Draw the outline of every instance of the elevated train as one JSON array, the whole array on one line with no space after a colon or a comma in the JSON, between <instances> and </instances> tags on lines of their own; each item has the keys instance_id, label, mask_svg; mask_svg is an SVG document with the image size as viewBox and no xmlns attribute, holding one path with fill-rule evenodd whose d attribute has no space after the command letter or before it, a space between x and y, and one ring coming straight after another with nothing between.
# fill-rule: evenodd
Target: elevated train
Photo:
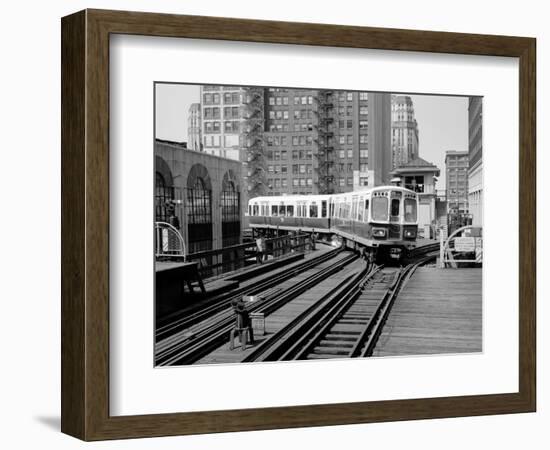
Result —
<instances>
[{"instance_id":1,"label":"elevated train","mask_svg":"<svg viewBox=\"0 0 550 450\"><path fill-rule=\"evenodd\" d=\"M395 186L379 186L373 188L341 194L325 195L299 195L256 197L249 201L248 212L250 227L255 230L268 229L314 232L330 239L337 235L349 247L366 252L371 260L389 259L400 259L416 246L418 227L418 196L414 191Z\"/></svg>"}]
</instances>

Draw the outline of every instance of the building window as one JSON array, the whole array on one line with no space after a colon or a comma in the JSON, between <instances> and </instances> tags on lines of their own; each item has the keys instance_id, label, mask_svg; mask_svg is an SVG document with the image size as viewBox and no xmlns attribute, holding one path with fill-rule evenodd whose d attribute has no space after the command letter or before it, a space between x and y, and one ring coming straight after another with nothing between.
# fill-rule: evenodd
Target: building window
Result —
<instances>
[{"instance_id":1,"label":"building window","mask_svg":"<svg viewBox=\"0 0 550 450\"><path fill-rule=\"evenodd\" d=\"M359 128L362 129L367 129L368 127L368 121L364 120L360 120L359 123Z\"/></svg>"},{"instance_id":2,"label":"building window","mask_svg":"<svg viewBox=\"0 0 550 450\"><path fill-rule=\"evenodd\" d=\"M368 93L366 92L361 92L359 95L359 99L365 101L363 100L367 100L368 96Z\"/></svg>"},{"instance_id":3,"label":"building window","mask_svg":"<svg viewBox=\"0 0 550 450\"><path fill-rule=\"evenodd\" d=\"M353 97L353 93L352 92L348 92L347 95L347 101L352 101Z\"/></svg>"},{"instance_id":4,"label":"building window","mask_svg":"<svg viewBox=\"0 0 550 450\"><path fill-rule=\"evenodd\" d=\"M360 137L360 143L363 144L367 144L368 142L368 135L364 134L361 134Z\"/></svg>"},{"instance_id":5,"label":"building window","mask_svg":"<svg viewBox=\"0 0 550 450\"><path fill-rule=\"evenodd\" d=\"M339 158L343 158L341 159L345 158L345 151L343 150L339 150Z\"/></svg>"},{"instance_id":6,"label":"building window","mask_svg":"<svg viewBox=\"0 0 550 450\"><path fill-rule=\"evenodd\" d=\"M342 135L340 136L339 137L339 144L344 144L345 142L345 137L346 136Z\"/></svg>"},{"instance_id":7,"label":"building window","mask_svg":"<svg viewBox=\"0 0 550 450\"><path fill-rule=\"evenodd\" d=\"M347 135L347 144L353 144L353 135L349 134L351 135Z\"/></svg>"},{"instance_id":8,"label":"building window","mask_svg":"<svg viewBox=\"0 0 550 450\"><path fill-rule=\"evenodd\" d=\"M361 150L360 151L360 158L368 158L368 150L363 149Z\"/></svg>"},{"instance_id":9,"label":"building window","mask_svg":"<svg viewBox=\"0 0 550 450\"><path fill-rule=\"evenodd\" d=\"M360 165L360 172L367 172L368 170L368 164L362 163Z\"/></svg>"}]
</instances>

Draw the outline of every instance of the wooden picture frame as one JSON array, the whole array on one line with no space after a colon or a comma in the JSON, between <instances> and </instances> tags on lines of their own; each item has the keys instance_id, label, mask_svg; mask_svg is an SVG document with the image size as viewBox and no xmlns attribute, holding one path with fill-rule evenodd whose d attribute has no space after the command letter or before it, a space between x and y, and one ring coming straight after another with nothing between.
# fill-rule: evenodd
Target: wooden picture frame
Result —
<instances>
[{"instance_id":1,"label":"wooden picture frame","mask_svg":"<svg viewBox=\"0 0 550 450\"><path fill-rule=\"evenodd\" d=\"M344 26L99 10L85 10L63 18L62 28L62 431L84 440L97 440L314 426L495 414L535 411L536 403L536 105L536 39L528 38ZM519 167L520 171L519 208L519 391L515 393L266 408L131 416L109 416L109 36L116 33L140 35L308 45L510 57L519 57Z\"/></svg>"}]
</instances>

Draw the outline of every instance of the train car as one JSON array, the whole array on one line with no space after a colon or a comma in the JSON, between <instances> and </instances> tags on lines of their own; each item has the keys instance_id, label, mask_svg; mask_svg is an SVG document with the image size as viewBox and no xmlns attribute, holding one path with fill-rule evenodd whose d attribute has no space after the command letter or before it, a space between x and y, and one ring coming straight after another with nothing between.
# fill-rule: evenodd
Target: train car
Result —
<instances>
[{"instance_id":1,"label":"train car","mask_svg":"<svg viewBox=\"0 0 550 450\"><path fill-rule=\"evenodd\" d=\"M395 186L381 186L373 188L341 194L327 195L295 195L275 197L257 197L249 200L248 213L250 226L254 229L274 229L313 232L339 236L347 246L360 250L365 250L373 260L402 258L407 252L415 247L418 228L418 196L414 191Z\"/></svg>"},{"instance_id":2,"label":"train car","mask_svg":"<svg viewBox=\"0 0 550 450\"><path fill-rule=\"evenodd\" d=\"M308 232L330 233L330 221L329 217L330 199L331 195L290 195L283 196L255 197L249 201L248 212L250 227L254 229L262 228L273 229L290 230L295 231L300 230Z\"/></svg>"},{"instance_id":3,"label":"train car","mask_svg":"<svg viewBox=\"0 0 550 450\"><path fill-rule=\"evenodd\" d=\"M375 259L388 258L400 259L409 250L415 248L418 228L418 198L416 193L404 188L393 186L381 186L367 190L333 195L331 201L331 231L356 245L364 246L368 252L372 254Z\"/></svg>"}]
</instances>

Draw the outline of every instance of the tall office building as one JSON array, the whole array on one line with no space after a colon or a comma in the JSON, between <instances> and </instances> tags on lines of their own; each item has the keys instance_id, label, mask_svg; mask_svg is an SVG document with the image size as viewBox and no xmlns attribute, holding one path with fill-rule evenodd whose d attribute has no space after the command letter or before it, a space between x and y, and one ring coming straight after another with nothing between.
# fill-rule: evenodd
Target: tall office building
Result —
<instances>
[{"instance_id":1,"label":"tall office building","mask_svg":"<svg viewBox=\"0 0 550 450\"><path fill-rule=\"evenodd\" d=\"M204 150L209 153L242 161L245 166L245 180L249 196L272 195L338 193L361 189L365 187L389 183L389 174L394 166L392 142L392 108L399 112L396 118L406 118L400 122L416 125L412 103L408 97L393 97L389 94L351 91L249 87L201 86L202 139ZM408 131L398 123L403 135L412 136L405 148L409 148L408 157L418 154L418 132ZM401 98L406 104L401 112L401 104Z\"/></svg>"},{"instance_id":2,"label":"tall office building","mask_svg":"<svg viewBox=\"0 0 550 450\"><path fill-rule=\"evenodd\" d=\"M267 195L336 193L349 191L368 185L368 101L366 92L360 92L325 90L269 88L265 90L264 113L266 124L264 132L266 174L267 172ZM249 189L253 189L255 185L251 184Z\"/></svg>"},{"instance_id":3,"label":"tall office building","mask_svg":"<svg viewBox=\"0 0 550 450\"><path fill-rule=\"evenodd\" d=\"M202 151L203 147L202 138L202 134L201 107L200 103L194 103L189 106L188 123L188 140L187 142L188 148L197 151Z\"/></svg>"},{"instance_id":4,"label":"tall office building","mask_svg":"<svg viewBox=\"0 0 550 450\"><path fill-rule=\"evenodd\" d=\"M369 167L370 179L370 184L375 186L389 184L391 178L390 173L393 168L392 156L391 97L389 93L369 93L368 116L369 116L368 137L368 144L370 155Z\"/></svg>"},{"instance_id":5,"label":"tall office building","mask_svg":"<svg viewBox=\"0 0 550 450\"><path fill-rule=\"evenodd\" d=\"M243 161L242 142L242 129L244 118L244 97L245 89L240 87L213 85L203 85L201 89L201 109L203 148L205 152L218 156Z\"/></svg>"},{"instance_id":6,"label":"tall office building","mask_svg":"<svg viewBox=\"0 0 550 450\"><path fill-rule=\"evenodd\" d=\"M482 97L470 97L468 107L469 129L469 148L468 189L469 211L472 215L472 226L483 226L483 170L482 147Z\"/></svg>"},{"instance_id":7,"label":"tall office building","mask_svg":"<svg viewBox=\"0 0 550 450\"><path fill-rule=\"evenodd\" d=\"M468 176L469 160L467 151L447 151L445 160L446 168L446 188L447 206L449 213L456 214L463 214L468 213Z\"/></svg>"},{"instance_id":8,"label":"tall office building","mask_svg":"<svg viewBox=\"0 0 550 450\"><path fill-rule=\"evenodd\" d=\"M401 166L418 157L419 147L419 138L418 125L415 118L414 107L411 97L399 95L392 95L391 111L392 117L392 169Z\"/></svg>"}]
</instances>

